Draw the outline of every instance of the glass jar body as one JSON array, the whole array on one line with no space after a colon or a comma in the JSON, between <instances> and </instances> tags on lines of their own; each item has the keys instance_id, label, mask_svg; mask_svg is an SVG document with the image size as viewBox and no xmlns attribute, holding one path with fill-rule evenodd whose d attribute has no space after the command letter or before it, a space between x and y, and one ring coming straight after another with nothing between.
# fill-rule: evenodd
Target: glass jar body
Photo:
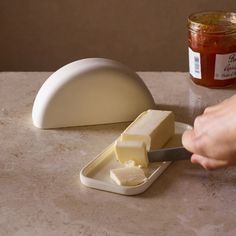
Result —
<instances>
[{"instance_id":1,"label":"glass jar body","mask_svg":"<svg viewBox=\"0 0 236 236\"><path fill-rule=\"evenodd\" d=\"M236 13L209 12L211 13L198 13L190 16L188 21L189 25L188 37L189 53L189 60L190 76L193 81L197 84L209 87L222 87L230 85L236 82ZM224 14L235 14L235 23L223 16Z\"/></svg>"}]
</instances>

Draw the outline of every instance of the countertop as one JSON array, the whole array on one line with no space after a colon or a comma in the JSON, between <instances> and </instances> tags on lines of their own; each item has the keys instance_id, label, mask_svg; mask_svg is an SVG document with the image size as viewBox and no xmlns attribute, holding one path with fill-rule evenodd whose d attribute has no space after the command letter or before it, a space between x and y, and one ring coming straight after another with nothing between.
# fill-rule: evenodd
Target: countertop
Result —
<instances>
[{"instance_id":1,"label":"countertop","mask_svg":"<svg viewBox=\"0 0 236 236\"><path fill-rule=\"evenodd\" d=\"M0 79L0 224L0 235L26 236L31 235L37 236L80 235L169 235L236 235L236 166L215 171L207 171L187 161L174 162L144 193L136 196L125 196L88 188L80 184L79 173L83 167L106 147L114 141L126 127L128 123L46 130L39 130L32 125L31 114L33 102L38 90L51 73L47 72L0 72ZM176 116L176 120L192 124L194 118L202 112L206 106L218 103L236 92L236 86L223 89L210 89L194 85L188 78L188 73L172 72L140 72L139 74L150 90L159 109L173 110Z\"/></svg>"}]
</instances>

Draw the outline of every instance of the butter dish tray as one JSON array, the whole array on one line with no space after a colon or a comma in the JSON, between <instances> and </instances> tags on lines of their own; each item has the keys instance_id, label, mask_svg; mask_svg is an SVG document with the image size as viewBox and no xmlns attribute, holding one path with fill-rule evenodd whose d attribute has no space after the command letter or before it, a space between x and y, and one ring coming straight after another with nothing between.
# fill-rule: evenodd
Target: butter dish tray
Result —
<instances>
[{"instance_id":1,"label":"butter dish tray","mask_svg":"<svg viewBox=\"0 0 236 236\"><path fill-rule=\"evenodd\" d=\"M80 172L80 179L82 184L88 187L96 189L115 193L125 195L136 195L141 193L151 186L151 185L167 168L172 162L158 162L149 164L148 168L143 168L147 180L139 185L133 186L121 186L112 181L110 177L110 169L118 168L125 166L120 163L116 159L114 151L114 142L106 148L94 159L87 164ZM164 147L174 147L181 146L181 138L182 134L186 129L190 129L192 127L186 123L175 122L175 134Z\"/></svg>"}]
</instances>

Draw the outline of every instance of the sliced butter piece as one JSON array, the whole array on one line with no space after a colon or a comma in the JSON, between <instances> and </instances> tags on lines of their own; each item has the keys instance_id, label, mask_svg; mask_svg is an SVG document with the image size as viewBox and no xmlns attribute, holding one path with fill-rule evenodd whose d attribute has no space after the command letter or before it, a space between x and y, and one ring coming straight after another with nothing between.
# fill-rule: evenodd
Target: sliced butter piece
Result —
<instances>
[{"instance_id":1,"label":"sliced butter piece","mask_svg":"<svg viewBox=\"0 0 236 236\"><path fill-rule=\"evenodd\" d=\"M133 141L122 141L118 140L115 144L115 153L116 157L120 162L125 164L126 163L132 160L133 161L134 161L136 165L140 165L143 167L148 167L148 163L149 163L147 155L146 146L144 142L142 141L137 140Z\"/></svg>"},{"instance_id":2,"label":"sliced butter piece","mask_svg":"<svg viewBox=\"0 0 236 236\"><path fill-rule=\"evenodd\" d=\"M163 147L167 142L174 134L174 115L172 111L149 110L140 115L134 122L132 122L130 126L122 133L121 138L122 141L133 141L135 140L140 141L144 141L146 145L147 150L153 149L157 149Z\"/></svg>"},{"instance_id":3,"label":"sliced butter piece","mask_svg":"<svg viewBox=\"0 0 236 236\"><path fill-rule=\"evenodd\" d=\"M116 184L126 186L134 186L142 183L147 180L146 176L145 176L144 172L141 168L134 166L130 167L128 167L113 169L110 170L110 176L111 178Z\"/></svg>"},{"instance_id":4,"label":"sliced butter piece","mask_svg":"<svg viewBox=\"0 0 236 236\"><path fill-rule=\"evenodd\" d=\"M124 163L125 167L131 167L136 166L136 164L133 160L129 160ZM141 167L141 166L140 165L140 167Z\"/></svg>"}]
</instances>

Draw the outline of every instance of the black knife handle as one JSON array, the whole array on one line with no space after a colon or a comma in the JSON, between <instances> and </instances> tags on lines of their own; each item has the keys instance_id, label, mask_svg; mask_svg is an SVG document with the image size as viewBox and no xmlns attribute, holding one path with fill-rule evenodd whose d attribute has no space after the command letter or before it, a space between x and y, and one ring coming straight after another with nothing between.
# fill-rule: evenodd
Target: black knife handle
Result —
<instances>
[{"instance_id":1,"label":"black knife handle","mask_svg":"<svg viewBox=\"0 0 236 236\"><path fill-rule=\"evenodd\" d=\"M192 153L182 147L177 147L173 148L166 148L157 150L153 150L148 152L148 158L150 162L172 161L185 160L190 160Z\"/></svg>"}]
</instances>

